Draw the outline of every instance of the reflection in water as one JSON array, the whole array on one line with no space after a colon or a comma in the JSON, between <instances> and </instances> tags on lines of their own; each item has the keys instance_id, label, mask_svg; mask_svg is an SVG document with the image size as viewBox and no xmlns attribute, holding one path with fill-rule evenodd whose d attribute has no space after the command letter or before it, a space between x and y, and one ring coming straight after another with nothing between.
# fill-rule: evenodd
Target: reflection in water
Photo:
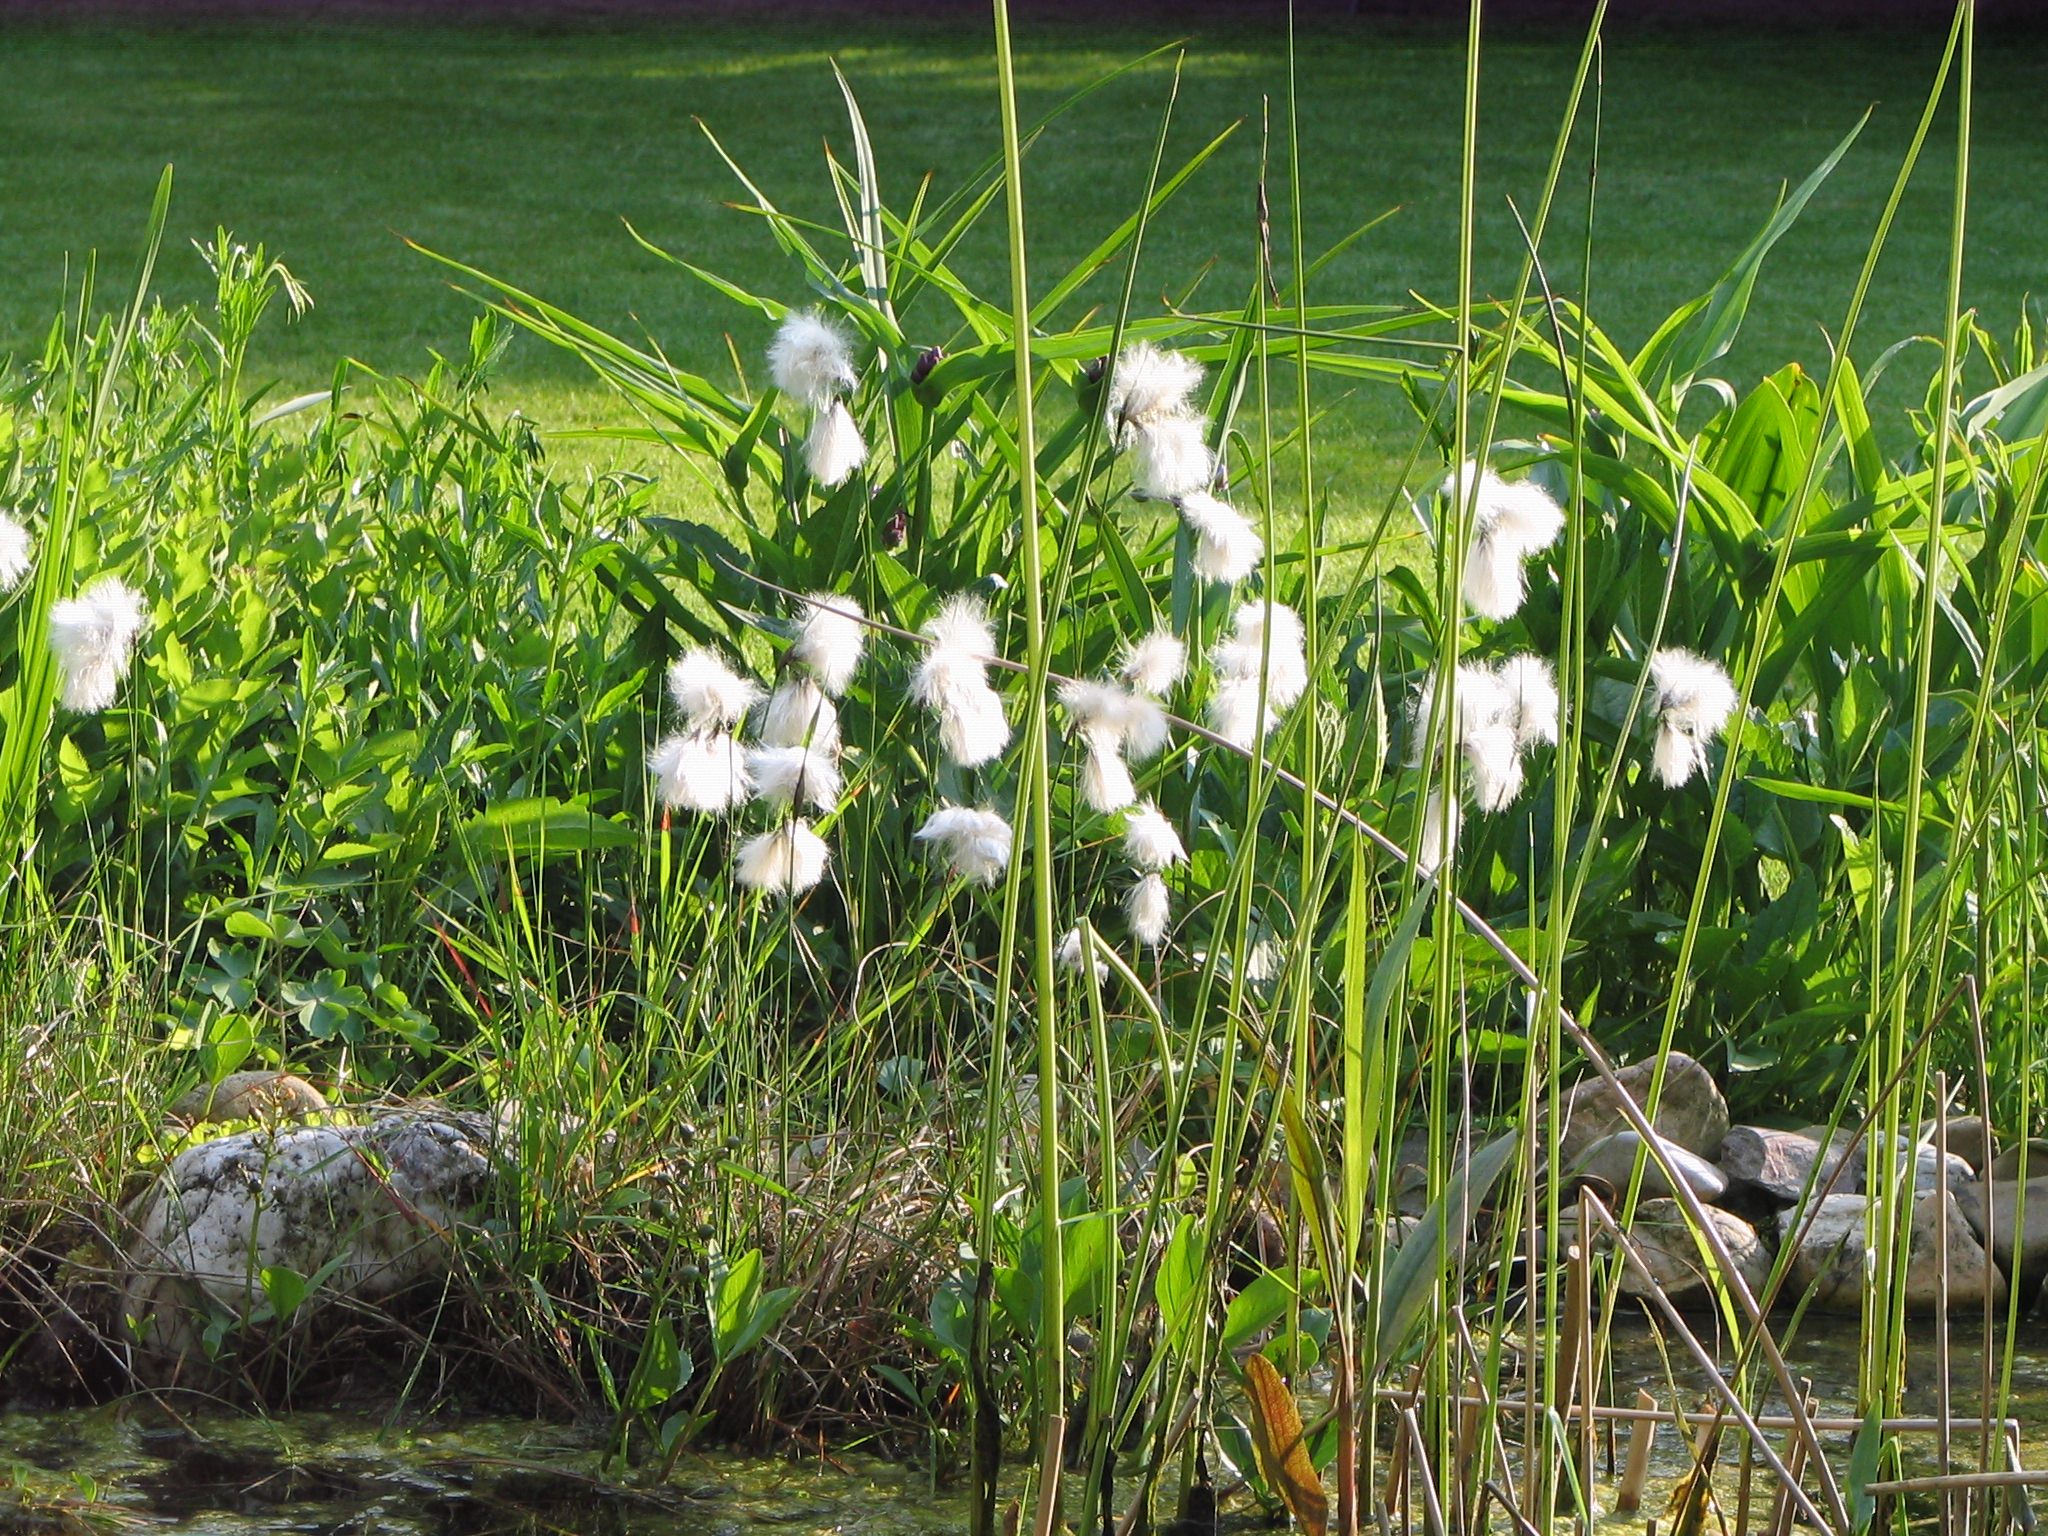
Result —
<instances>
[{"instance_id":1,"label":"reflection in water","mask_svg":"<svg viewBox=\"0 0 2048 1536\"><path fill-rule=\"evenodd\" d=\"M965 1502L930 1490L917 1470L857 1458L805 1463L710 1454L685 1460L669 1488L656 1490L596 1476L596 1433L561 1426L487 1420L392 1431L358 1414L300 1414L276 1421L209 1413L177 1422L144 1403L92 1411L0 1415L0 1536L96 1536L140 1527L207 1536L687 1536L764 1530L906 1536L966 1528ZM1614 1331L1605 1401L1631 1406L1641 1388L1666 1407L1708 1409L1714 1401L1675 1342L1667 1350L1647 1322L1622 1317ZM1810 1319L1784 1350L1795 1378L1810 1382L1821 1415L1856 1415L1857 1329L1849 1319ZM2048 1465L2048 1351L2024 1347L2016 1353L2008 1415L2019 1420L2027 1464ZM1979 1410L1983 1365L1982 1330L1951 1324L1951 1399L1956 1420L1973 1421ZM1930 1332L1921 1331L1909 1362L1908 1414L1932 1415L1939 1400ZM1654 1513L1687 1464L1684 1444L1668 1430L1658 1436L1644 1513ZM1931 1437L1906 1442L1908 1468L1933 1471ZM1975 1462L1975 1428L1957 1423L1957 1459ZM1844 1465L1852 1434L1825 1436ZM1766 1415L1783 1411L1781 1396L1769 1390L1759 1406ZM1614 1455L1625 1455L1625 1428L1615 1435ZM1722 1470L1731 1471L1733 1447L1724 1447Z\"/></svg>"},{"instance_id":2,"label":"reflection in water","mask_svg":"<svg viewBox=\"0 0 2048 1536\"><path fill-rule=\"evenodd\" d=\"M965 1528L965 1506L932 1494L915 1472L857 1458L833 1466L713 1455L685 1460L666 1490L641 1489L595 1476L596 1436L561 1427L471 1419L444 1429L382 1432L376 1421L342 1414L302 1414L271 1421L206 1414L174 1426L144 1405L119 1410L0 1415L0 1533L119 1531L146 1521L151 1529L210 1536L685 1536L767 1529L794 1533L857 1532L907 1536ZM8 1494L5 1467L21 1467Z\"/></svg>"}]
</instances>

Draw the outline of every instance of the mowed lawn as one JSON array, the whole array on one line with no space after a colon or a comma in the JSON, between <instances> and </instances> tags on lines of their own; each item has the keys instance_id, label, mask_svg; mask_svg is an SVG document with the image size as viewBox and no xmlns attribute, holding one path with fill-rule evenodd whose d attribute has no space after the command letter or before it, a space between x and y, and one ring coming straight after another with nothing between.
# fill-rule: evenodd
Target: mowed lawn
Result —
<instances>
[{"instance_id":1,"label":"mowed lawn","mask_svg":"<svg viewBox=\"0 0 2048 1536\"><path fill-rule=\"evenodd\" d=\"M998 147L987 28L972 7L958 23L649 21L621 27L355 23L18 24L0 33L0 352L38 347L83 252L101 250L108 278L126 282L157 174L175 163L176 193L161 285L171 297L201 297L206 276L188 242L220 224L283 255L318 301L297 326L270 325L258 361L286 389L319 387L345 354L387 371L418 372L432 350L460 348L476 305L401 236L468 261L624 334L651 336L682 365L726 375L726 333L751 366L766 339L763 323L634 245L621 220L688 259L783 299L805 294L758 219L724 206L741 191L696 123L701 118L771 197L796 214L837 222L823 147L851 156L833 58L861 96L890 202L906 208L925 173L947 193ZM1628 344L1715 277L1768 215L1783 183L1800 179L1865 112L1871 125L1770 266L1732 369L1741 380L1791 359L1819 365L1940 52L1938 35L1749 37L1712 33L1613 39L1605 55L1591 305ZM1358 25L1305 32L1299 63L1308 246L1316 253L1367 219L1396 210L1316 279L1311 296L1324 302L1450 298L1455 274L1462 37ZM1237 134L1153 225L1138 290L1140 314L1171 300L1224 308L1242 303L1252 272L1261 115L1271 103L1275 171L1284 173L1285 44L1279 30L1204 25L1190 37L1172 137L1175 162L1235 122ZM1966 299L2004 336L2047 273L2047 50L1991 43L1980 56ZM1126 76L1057 123L1031 150L1027 171L1033 271L1047 285L1135 207L1171 78L1170 56ZM1504 289L1521 247L1506 198L1533 205L1579 44L1564 33L1503 36L1483 58L1481 287ZM1953 165L1947 113L1904 209L1864 318L1862 353L1938 325ZM1341 516L1384 496L1414 437L1413 417L1394 391L1328 382L1321 463ZM1017 35L1028 116L1172 37L1170 32L1035 21L1025 9ZM506 362L499 399L551 429L630 419L569 357L522 338ZM1546 255L1559 287L1578 292L1587 177L1579 154ZM999 208L959 263L989 293L1004 285ZM583 463L618 451L574 442L564 448ZM1276 186L1276 234L1286 261L1284 196Z\"/></svg>"}]
</instances>

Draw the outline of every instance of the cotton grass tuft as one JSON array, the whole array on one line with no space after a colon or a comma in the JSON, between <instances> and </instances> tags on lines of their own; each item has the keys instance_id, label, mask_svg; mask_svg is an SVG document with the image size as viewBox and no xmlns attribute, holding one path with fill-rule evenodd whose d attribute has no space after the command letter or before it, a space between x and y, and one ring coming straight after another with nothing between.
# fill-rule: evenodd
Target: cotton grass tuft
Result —
<instances>
[{"instance_id":1,"label":"cotton grass tuft","mask_svg":"<svg viewBox=\"0 0 2048 1536\"><path fill-rule=\"evenodd\" d=\"M1013 835L1011 826L1002 816L990 809L943 805L930 816L915 836L935 849L958 878L988 886L1001 877L1010 862Z\"/></svg>"},{"instance_id":2,"label":"cotton grass tuft","mask_svg":"<svg viewBox=\"0 0 2048 1536\"><path fill-rule=\"evenodd\" d=\"M783 320L767 352L772 377L777 389L817 411L823 411L840 391L850 391L858 380L847 338L839 328L813 313L791 312Z\"/></svg>"},{"instance_id":3,"label":"cotton grass tuft","mask_svg":"<svg viewBox=\"0 0 2048 1536\"><path fill-rule=\"evenodd\" d=\"M1706 745L1722 733L1738 702L1737 692L1727 673L1717 664L1685 649L1665 649L1652 655L1650 671L1654 694L1653 709L1658 719L1652 767L1665 787L1678 788L1707 767Z\"/></svg>"},{"instance_id":4,"label":"cotton grass tuft","mask_svg":"<svg viewBox=\"0 0 2048 1536\"><path fill-rule=\"evenodd\" d=\"M10 516L0 512L0 593L10 592L17 587L31 568L33 557L33 544L29 529Z\"/></svg>"},{"instance_id":5,"label":"cotton grass tuft","mask_svg":"<svg viewBox=\"0 0 2048 1536\"><path fill-rule=\"evenodd\" d=\"M1477 495L1465 559L1463 589L1465 606L1473 615L1497 621L1511 617L1520 607L1526 595L1524 568L1526 561L1555 542L1564 525L1565 514L1549 493L1533 481L1509 482L1490 469L1470 463L1448 475L1440 489L1460 517L1477 472Z\"/></svg>"},{"instance_id":6,"label":"cotton grass tuft","mask_svg":"<svg viewBox=\"0 0 2048 1536\"><path fill-rule=\"evenodd\" d=\"M133 649L146 621L144 597L116 577L104 577L84 589L77 597L53 603L48 616L48 644L59 670L61 703L67 710L93 714L112 705L131 664Z\"/></svg>"},{"instance_id":7,"label":"cotton grass tuft","mask_svg":"<svg viewBox=\"0 0 2048 1536\"><path fill-rule=\"evenodd\" d=\"M1196 572L1211 583L1233 585L1244 580L1258 568L1264 552L1263 540L1246 517L1206 490L1192 490L1181 496L1178 505L1182 519L1196 540L1191 562Z\"/></svg>"},{"instance_id":8,"label":"cotton grass tuft","mask_svg":"<svg viewBox=\"0 0 2048 1536\"><path fill-rule=\"evenodd\" d=\"M655 780L657 792L664 806L706 815L721 815L746 803L754 788L746 753L728 732L716 731L672 735L661 740L647 756L647 766Z\"/></svg>"},{"instance_id":9,"label":"cotton grass tuft","mask_svg":"<svg viewBox=\"0 0 2048 1536\"><path fill-rule=\"evenodd\" d=\"M830 861L830 847L804 820L790 820L750 839L741 846L735 860L735 874L741 884L768 894L798 895L814 887L821 881Z\"/></svg>"},{"instance_id":10,"label":"cotton grass tuft","mask_svg":"<svg viewBox=\"0 0 2048 1536\"><path fill-rule=\"evenodd\" d=\"M687 726L696 732L735 727L763 694L757 683L734 672L714 651L701 647L689 649L671 665L667 676L668 690Z\"/></svg>"},{"instance_id":11,"label":"cotton grass tuft","mask_svg":"<svg viewBox=\"0 0 2048 1536\"><path fill-rule=\"evenodd\" d=\"M863 610L852 597L829 593L814 593L803 600L802 616L797 635L788 652L790 659L808 671L826 693L836 697L845 693L862 659L866 638Z\"/></svg>"},{"instance_id":12,"label":"cotton grass tuft","mask_svg":"<svg viewBox=\"0 0 2048 1536\"><path fill-rule=\"evenodd\" d=\"M759 799L785 810L801 800L820 812L829 812L837 807L841 791L841 771L831 753L814 747L759 745L747 751L747 766Z\"/></svg>"},{"instance_id":13,"label":"cotton grass tuft","mask_svg":"<svg viewBox=\"0 0 2048 1536\"><path fill-rule=\"evenodd\" d=\"M943 749L951 760L963 767L976 767L997 757L1009 742L1010 730L999 696L987 682L987 662L995 653L994 638L982 603L968 595L955 595L922 630L930 644L915 673L912 686L913 698L937 717Z\"/></svg>"},{"instance_id":14,"label":"cotton grass tuft","mask_svg":"<svg viewBox=\"0 0 2048 1536\"><path fill-rule=\"evenodd\" d=\"M1185 861L1186 854L1182 841L1173 825L1154 803L1148 800L1131 808L1124 817L1124 856L1136 869L1148 872L1157 872Z\"/></svg>"},{"instance_id":15,"label":"cotton grass tuft","mask_svg":"<svg viewBox=\"0 0 2048 1536\"><path fill-rule=\"evenodd\" d=\"M806 465L812 477L826 488L836 489L867 461L868 448L851 413L843 402L835 400L815 415L805 443Z\"/></svg>"},{"instance_id":16,"label":"cotton grass tuft","mask_svg":"<svg viewBox=\"0 0 2048 1536\"><path fill-rule=\"evenodd\" d=\"M1157 948L1165 942L1171 923L1171 900L1169 890L1162 876L1155 872L1143 874L1132 886L1125 896L1126 916L1133 936L1146 947Z\"/></svg>"},{"instance_id":17,"label":"cotton grass tuft","mask_svg":"<svg viewBox=\"0 0 2048 1536\"><path fill-rule=\"evenodd\" d=\"M1232 631L1211 649L1210 660L1216 678L1206 714L1211 730L1240 747L1251 748L1261 732L1270 733L1278 724L1279 715L1303 697L1308 685L1302 622L1292 609L1278 603L1248 602L1235 609Z\"/></svg>"},{"instance_id":18,"label":"cotton grass tuft","mask_svg":"<svg viewBox=\"0 0 2048 1536\"><path fill-rule=\"evenodd\" d=\"M1069 972L1078 973L1082 970L1086 948L1081 930L1077 927L1069 929L1062 937L1056 952L1056 961L1061 969ZM1095 977L1098 983L1106 981L1110 973L1110 967L1106 960L1097 957L1094 964Z\"/></svg>"},{"instance_id":19,"label":"cotton grass tuft","mask_svg":"<svg viewBox=\"0 0 2048 1536\"><path fill-rule=\"evenodd\" d=\"M761 716L759 738L763 745L783 747L809 746L822 751L836 750L840 739L837 710L818 683L809 677L793 673L785 676L770 696Z\"/></svg>"},{"instance_id":20,"label":"cotton grass tuft","mask_svg":"<svg viewBox=\"0 0 2048 1536\"><path fill-rule=\"evenodd\" d=\"M1186 643L1170 631L1158 630L1137 640L1126 643L1121 654L1119 669L1121 677L1132 689L1155 698L1164 698L1179 684L1185 672L1187 655Z\"/></svg>"}]
</instances>

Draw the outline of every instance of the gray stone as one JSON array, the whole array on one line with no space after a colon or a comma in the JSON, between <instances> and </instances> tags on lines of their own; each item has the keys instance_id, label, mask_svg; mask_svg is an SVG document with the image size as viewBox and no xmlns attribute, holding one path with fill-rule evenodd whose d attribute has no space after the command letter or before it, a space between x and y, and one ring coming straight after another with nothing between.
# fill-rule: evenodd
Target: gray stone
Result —
<instances>
[{"instance_id":1,"label":"gray stone","mask_svg":"<svg viewBox=\"0 0 2048 1536\"><path fill-rule=\"evenodd\" d=\"M268 1123L305 1119L328 1112L331 1105L317 1089L300 1077L275 1071L255 1070L228 1074L217 1083L201 1084L178 1099L170 1108L170 1116L190 1124L200 1124L252 1120Z\"/></svg>"},{"instance_id":2,"label":"gray stone","mask_svg":"<svg viewBox=\"0 0 2048 1536\"><path fill-rule=\"evenodd\" d=\"M1901 1144L1896 1154L1898 1179L1903 1182L1907 1174L1907 1163L1911 1160L1911 1176L1916 1197L1934 1191L1939 1177L1940 1157L1933 1145L1916 1141L1910 1145ZM1950 1152L1947 1163L1947 1183L1954 1190L1976 1181L1976 1172L1964 1159ZM1856 1167L1862 1192L1882 1194L1884 1190L1873 1188L1868 1168L1872 1151L1881 1159L1883 1139L1881 1133L1874 1133L1873 1147L1859 1155Z\"/></svg>"},{"instance_id":3,"label":"gray stone","mask_svg":"<svg viewBox=\"0 0 2048 1536\"><path fill-rule=\"evenodd\" d=\"M1703 1157L1712 1158L1730 1125L1725 1100L1707 1069L1691 1057L1674 1051L1668 1058L1658 1108L1651 1127L1657 1134ZM1583 1079L1571 1089L1563 1104L1564 1126L1559 1145L1566 1166L1575 1165L1591 1145L1619 1130L1630 1128L1616 1091L1599 1077ZM1657 1063L1653 1058L1616 1069L1618 1084L1639 1107L1647 1103Z\"/></svg>"},{"instance_id":4,"label":"gray stone","mask_svg":"<svg viewBox=\"0 0 2048 1536\"><path fill-rule=\"evenodd\" d=\"M1794 1208L1780 1215L1783 1242L1794 1245L1789 1271L1790 1299L1811 1290L1813 1307L1822 1312L1858 1313L1867 1278L1866 1229L1869 1202L1864 1196L1837 1194L1817 1203L1808 1222L1805 1208ZM1948 1298L1951 1306L1969 1306L1981 1299L1988 1278L1995 1303L2006 1293L2005 1277L1992 1265L1952 1192L1945 1197L1945 1207L1931 1192L1917 1199L1912 1213L1904 1290L1909 1312L1932 1313L1939 1306L1941 1257L1946 1250Z\"/></svg>"},{"instance_id":5,"label":"gray stone","mask_svg":"<svg viewBox=\"0 0 2048 1536\"><path fill-rule=\"evenodd\" d=\"M2036 1139L2011 1146L2000 1152L1985 1169L1984 1177L1987 1182L2013 1182L2022 1176L2022 1162L2028 1178L2048 1176L2048 1141Z\"/></svg>"},{"instance_id":6,"label":"gray stone","mask_svg":"<svg viewBox=\"0 0 2048 1536\"><path fill-rule=\"evenodd\" d=\"M1850 1154L1847 1133L1839 1133L1830 1145L1811 1131L1794 1132L1751 1126L1735 1126L1725 1136L1716 1162L1731 1184L1788 1204L1801 1198L1811 1177L1814 1191L1822 1191ZM1839 1192L1851 1192L1851 1175L1845 1174L1834 1185Z\"/></svg>"},{"instance_id":7,"label":"gray stone","mask_svg":"<svg viewBox=\"0 0 2048 1536\"><path fill-rule=\"evenodd\" d=\"M1709 1264L1711 1255L1694 1235L1678 1202L1670 1198L1644 1202L1629 1233L1634 1252L1624 1265L1619 1287L1626 1294L1643 1298L1658 1290L1679 1307L1708 1304L1719 1291ZM1770 1273L1771 1255L1755 1228L1731 1213L1709 1206L1706 1213L1736 1269L1753 1295L1762 1289Z\"/></svg>"},{"instance_id":8,"label":"gray stone","mask_svg":"<svg viewBox=\"0 0 2048 1536\"><path fill-rule=\"evenodd\" d=\"M1634 1130L1623 1130L1595 1142L1582 1156L1575 1171L1585 1177L1600 1180L1617 1193L1627 1191L1634 1167L1643 1146L1643 1138ZM1721 1171L1701 1157L1672 1142L1659 1137L1658 1146L1673 1172L1704 1201L1717 1201L1726 1193L1727 1181ZM1647 1198L1671 1197L1675 1193L1672 1183L1655 1157L1645 1157L1640 1193Z\"/></svg>"},{"instance_id":9,"label":"gray stone","mask_svg":"<svg viewBox=\"0 0 2048 1536\"><path fill-rule=\"evenodd\" d=\"M1981 1115L1951 1117L1946 1124L1946 1150L1966 1162L1974 1173L1981 1175L1996 1153L1995 1136L1989 1124ZM1922 1123L1918 1140L1931 1147L1935 1144L1939 1120L1930 1119Z\"/></svg>"},{"instance_id":10,"label":"gray stone","mask_svg":"<svg viewBox=\"0 0 2048 1536\"><path fill-rule=\"evenodd\" d=\"M248 1323L268 1316L264 1269L288 1270L317 1286L298 1314L332 1298L377 1299L450 1269L453 1233L482 1196L496 1163L495 1129L489 1117L410 1110L391 1112L367 1124L264 1128L221 1137L182 1151L128 1208L130 1229L122 1291L123 1313L150 1352L179 1357L192 1351L214 1312Z\"/></svg>"},{"instance_id":11,"label":"gray stone","mask_svg":"<svg viewBox=\"0 0 2048 1536\"><path fill-rule=\"evenodd\" d=\"M2048 1175L2025 1182L2005 1181L1970 1185L1956 1192L1957 1201L1977 1238L1985 1243L2003 1273L2029 1297L2037 1293L2048 1275Z\"/></svg>"}]
</instances>

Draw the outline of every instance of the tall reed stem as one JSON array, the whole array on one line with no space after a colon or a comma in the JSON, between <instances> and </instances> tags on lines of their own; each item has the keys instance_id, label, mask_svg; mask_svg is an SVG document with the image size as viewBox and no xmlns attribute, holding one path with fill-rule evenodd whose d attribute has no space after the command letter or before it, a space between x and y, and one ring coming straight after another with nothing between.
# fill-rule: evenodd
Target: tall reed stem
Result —
<instances>
[{"instance_id":1,"label":"tall reed stem","mask_svg":"<svg viewBox=\"0 0 2048 1536\"><path fill-rule=\"evenodd\" d=\"M1066 1389L1063 1262L1061 1252L1057 1005L1054 968L1056 946L1045 690L1048 664L1044 612L1044 579L1039 512L1029 292L1019 130L1007 0L992 0L1003 142L1017 409L1019 524L1029 686L1027 693L1019 810L1029 841L1039 1110L1038 1114L1042 1303L1039 1333L1040 1410L1048 1486L1040 1489L1040 1531L1047 1529L1057 1510L1058 1441L1063 1437Z\"/></svg>"}]
</instances>

